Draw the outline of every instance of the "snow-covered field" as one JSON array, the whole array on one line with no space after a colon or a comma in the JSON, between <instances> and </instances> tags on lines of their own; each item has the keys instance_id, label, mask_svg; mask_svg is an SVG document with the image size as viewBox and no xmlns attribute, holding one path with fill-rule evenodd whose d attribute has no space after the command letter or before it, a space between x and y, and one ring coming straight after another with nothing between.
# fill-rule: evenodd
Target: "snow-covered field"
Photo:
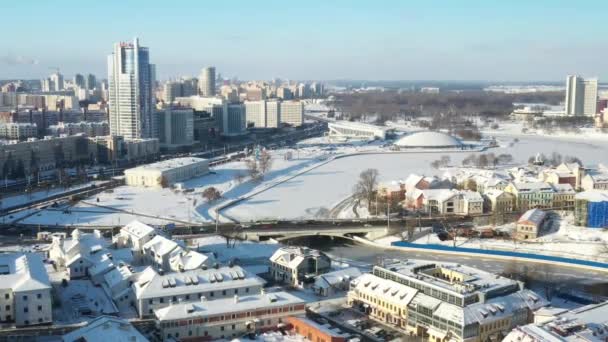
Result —
<instances>
[{"instance_id":1,"label":"snow-covered field","mask_svg":"<svg viewBox=\"0 0 608 342\"><path fill-rule=\"evenodd\" d=\"M226 210L227 215L243 221L270 219L312 218L331 209L352 194L352 190L362 170L369 168L378 168L381 181L404 179L411 173L430 175L440 175L442 171L431 168L430 163L443 155L449 155L453 165L458 165L470 152L443 152L435 153L370 154L354 156L338 159L292 179ZM608 163L608 141L562 138L558 139L539 136L520 136L517 143L512 136L497 136L499 147L487 151L496 154L509 153L513 155L515 162L526 163L529 157L539 152L550 154L554 152L578 157L588 166L592 167L600 163Z\"/></svg>"},{"instance_id":2,"label":"snow-covered field","mask_svg":"<svg viewBox=\"0 0 608 342\"><path fill-rule=\"evenodd\" d=\"M263 182L254 182L245 177L240 184L236 179L237 174L247 175L245 163L241 161L224 164L213 168L209 174L184 182L185 187L194 190L189 193L177 192L171 189L151 189L127 186L115 188L113 192L105 192L88 198L69 208L50 208L41 211L19 222L29 224L113 226L122 225L136 219L148 224L187 223L212 222L215 218L212 208L224 202L239 197L268 185L268 184L320 162L319 158L327 153L319 148L301 148L298 152L292 151L293 159L285 160L284 156L287 150L272 151L273 163L272 168L265 176ZM204 189L211 186L215 187L222 192L222 199L212 203L206 203L201 194Z\"/></svg>"}]
</instances>

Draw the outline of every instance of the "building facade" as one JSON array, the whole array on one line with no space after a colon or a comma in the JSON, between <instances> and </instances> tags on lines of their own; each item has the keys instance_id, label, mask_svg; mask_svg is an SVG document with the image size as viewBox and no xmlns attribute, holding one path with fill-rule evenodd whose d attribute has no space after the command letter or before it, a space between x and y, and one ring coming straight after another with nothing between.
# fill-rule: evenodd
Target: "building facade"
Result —
<instances>
[{"instance_id":1,"label":"building facade","mask_svg":"<svg viewBox=\"0 0 608 342\"><path fill-rule=\"evenodd\" d=\"M209 172L208 162L206 159L190 157L184 157L182 158L176 158L155 163L140 166L125 170L125 176L126 184L131 186L150 187L169 187L174 183L193 178L205 174Z\"/></svg>"},{"instance_id":2,"label":"building facade","mask_svg":"<svg viewBox=\"0 0 608 342\"><path fill-rule=\"evenodd\" d=\"M598 79L585 79L576 75L570 75L567 77L566 86L565 111L566 115L575 116L581 115L593 117L596 115L598 87Z\"/></svg>"},{"instance_id":3,"label":"building facade","mask_svg":"<svg viewBox=\"0 0 608 342\"><path fill-rule=\"evenodd\" d=\"M215 83L216 79L216 71L215 67L206 67L201 70L201 73L199 79L199 92L201 96L210 97L215 96L215 91L216 87Z\"/></svg>"}]
</instances>

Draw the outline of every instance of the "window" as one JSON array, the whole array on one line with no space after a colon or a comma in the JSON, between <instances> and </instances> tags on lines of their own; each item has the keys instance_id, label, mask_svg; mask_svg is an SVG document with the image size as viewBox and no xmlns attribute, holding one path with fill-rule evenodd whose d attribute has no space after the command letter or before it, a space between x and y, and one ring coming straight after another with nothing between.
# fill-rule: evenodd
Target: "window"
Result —
<instances>
[{"instance_id":1,"label":"window","mask_svg":"<svg viewBox=\"0 0 608 342\"><path fill-rule=\"evenodd\" d=\"M232 326L232 330L235 330L236 327L234 323Z\"/></svg>"},{"instance_id":2,"label":"window","mask_svg":"<svg viewBox=\"0 0 608 342\"><path fill-rule=\"evenodd\" d=\"M221 326L220 329L222 331L224 331L224 326Z\"/></svg>"},{"instance_id":3,"label":"window","mask_svg":"<svg viewBox=\"0 0 608 342\"><path fill-rule=\"evenodd\" d=\"M38 305L38 311L42 311L42 306L40 305Z\"/></svg>"},{"instance_id":4,"label":"window","mask_svg":"<svg viewBox=\"0 0 608 342\"><path fill-rule=\"evenodd\" d=\"M212 290L209 295L211 296L209 297L214 297L214 293Z\"/></svg>"},{"instance_id":5,"label":"window","mask_svg":"<svg viewBox=\"0 0 608 342\"><path fill-rule=\"evenodd\" d=\"M23 300L26 301L28 300L28 296L27 295L23 295Z\"/></svg>"},{"instance_id":6,"label":"window","mask_svg":"<svg viewBox=\"0 0 608 342\"><path fill-rule=\"evenodd\" d=\"M39 318L38 321L40 323L42 323L43 319L41 318Z\"/></svg>"},{"instance_id":7,"label":"window","mask_svg":"<svg viewBox=\"0 0 608 342\"><path fill-rule=\"evenodd\" d=\"M25 325L29 325L29 320L25 320L24 323Z\"/></svg>"},{"instance_id":8,"label":"window","mask_svg":"<svg viewBox=\"0 0 608 342\"><path fill-rule=\"evenodd\" d=\"M164 298L161 297L159 301L160 303L164 303Z\"/></svg>"},{"instance_id":9,"label":"window","mask_svg":"<svg viewBox=\"0 0 608 342\"><path fill-rule=\"evenodd\" d=\"M190 295L186 295L185 298L187 300L191 299L190 298Z\"/></svg>"},{"instance_id":10,"label":"window","mask_svg":"<svg viewBox=\"0 0 608 342\"><path fill-rule=\"evenodd\" d=\"M249 293L249 288L247 288L249 287L245 288L245 292L248 293Z\"/></svg>"},{"instance_id":11,"label":"window","mask_svg":"<svg viewBox=\"0 0 608 342\"><path fill-rule=\"evenodd\" d=\"M175 296L173 296L172 300L174 301L172 302L177 302L177 297Z\"/></svg>"},{"instance_id":12,"label":"window","mask_svg":"<svg viewBox=\"0 0 608 342\"><path fill-rule=\"evenodd\" d=\"M149 299L149 304L152 305L153 303L153 299Z\"/></svg>"},{"instance_id":13,"label":"window","mask_svg":"<svg viewBox=\"0 0 608 342\"><path fill-rule=\"evenodd\" d=\"M11 306L10 305L6 305L5 308L5 310L9 311L10 309L11 311Z\"/></svg>"},{"instance_id":14,"label":"window","mask_svg":"<svg viewBox=\"0 0 608 342\"><path fill-rule=\"evenodd\" d=\"M5 295L5 299L9 299L10 297L10 296L7 292Z\"/></svg>"},{"instance_id":15,"label":"window","mask_svg":"<svg viewBox=\"0 0 608 342\"><path fill-rule=\"evenodd\" d=\"M226 293L226 290L223 290L222 292L222 296L223 294L225 297Z\"/></svg>"},{"instance_id":16,"label":"window","mask_svg":"<svg viewBox=\"0 0 608 342\"><path fill-rule=\"evenodd\" d=\"M27 307L24 308L24 313L28 313L29 312L29 308Z\"/></svg>"}]
</instances>

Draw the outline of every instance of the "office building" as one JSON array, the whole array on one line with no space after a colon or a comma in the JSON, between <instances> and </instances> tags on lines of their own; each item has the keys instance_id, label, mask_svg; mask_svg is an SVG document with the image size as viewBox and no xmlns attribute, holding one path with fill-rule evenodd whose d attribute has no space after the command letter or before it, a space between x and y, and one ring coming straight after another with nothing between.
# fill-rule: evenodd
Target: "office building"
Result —
<instances>
[{"instance_id":1,"label":"office building","mask_svg":"<svg viewBox=\"0 0 608 342\"><path fill-rule=\"evenodd\" d=\"M590 79L585 79L576 75L569 75L567 78L566 87L565 110L565 115L575 116L579 115L590 116L592 117L596 115L598 87L598 80L594 78Z\"/></svg>"},{"instance_id":2,"label":"office building","mask_svg":"<svg viewBox=\"0 0 608 342\"><path fill-rule=\"evenodd\" d=\"M215 67L206 67L201 70L199 81L199 91L200 95L208 97L215 96L215 90L216 72Z\"/></svg>"},{"instance_id":3,"label":"office building","mask_svg":"<svg viewBox=\"0 0 608 342\"><path fill-rule=\"evenodd\" d=\"M0 308L0 321L13 322L18 326L23 326L52 323L51 284L41 256L34 253L16 254L3 254L0 258Z\"/></svg>"},{"instance_id":4,"label":"office building","mask_svg":"<svg viewBox=\"0 0 608 342\"><path fill-rule=\"evenodd\" d=\"M410 259L406 261L391 262L382 266L375 266L371 274L366 274L353 281L347 299L349 304L367 312L370 317L412 335L428 337L429 341L499 341L509 331L515 327L532 322L534 312L549 303L531 290L523 289L523 283L470 267L453 263L439 263L428 261Z\"/></svg>"},{"instance_id":5,"label":"office building","mask_svg":"<svg viewBox=\"0 0 608 342\"><path fill-rule=\"evenodd\" d=\"M245 101L244 106L245 104L245 109L247 125L249 127L262 128L266 127L266 100L260 100L258 101Z\"/></svg>"},{"instance_id":6,"label":"office building","mask_svg":"<svg viewBox=\"0 0 608 342\"><path fill-rule=\"evenodd\" d=\"M222 134L225 136L236 136L246 134L247 123L246 122L246 109L244 104L237 103L235 104L229 104L227 107L227 113L226 120L223 121L223 129Z\"/></svg>"},{"instance_id":7,"label":"office building","mask_svg":"<svg viewBox=\"0 0 608 342\"><path fill-rule=\"evenodd\" d=\"M85 88L89 90L92 90L96 88L96 79L95 75L91 74L89 74L86 76L85 83Z\"/></svg>"},{"instance_id":8,"label":"office building","mask_svg":"<svg viewBox=\"0 0 608 342\"><path fill-rule=\"evenodd\" d=\"M62 74L58 72L56 72L50 76L51 87L51 91L62 91L64 88L64 78Z\"/></svg>"},{"instance_id":9,"label":"office building","mask_svg":"<svg viewBox=\"0 0 608 342\"><path fill-rule=\"evenodd\" d=\"M125 170L124 172L127 185L145 187L170 187L173 183L186 180L208 173L208 162L206 159L190 157L184 157L182 158L176 158L150 164L148 164Z\"/></svg>"},{"instance_id":10,"label":"office building","mask_svg":"<svg viewBox=\"0 0 608 342\"><path fill-rule=\"evenodd\" d=\"M194 142L194 110L190 108L173 108L169 107L159 112L159 141L162 147L170 149L185 146L191 146Z\"/></svg>"},{"instance_id":11,"label":"office building","mask_svg":"<svg viewBox=\"0 0 608 342\"><path fill-rule=\"evenodd\" d=\"M127 42L115 43L113 52L108 58L109 102L109 108L110 130L112 135L119 135L129 139L152 138L156 137L157 129L154 120L154 109L155 101L153 93L154 79L154 66L150 64L148 48L139 46L139 41L136 37L132 43Z\"/></svg>"},{"instance_id":12,"label":"office building","mask_svg":"<svg viewBox=\"0 0 608 342\"><path fill-rule=\"evenodd\" d=\"M304 119L304 106L303 102L297 101L282 101L280 107L280 119L282 124L286 124L291 126L296 127L302 126Z\"/></svg>"}]
</instances>

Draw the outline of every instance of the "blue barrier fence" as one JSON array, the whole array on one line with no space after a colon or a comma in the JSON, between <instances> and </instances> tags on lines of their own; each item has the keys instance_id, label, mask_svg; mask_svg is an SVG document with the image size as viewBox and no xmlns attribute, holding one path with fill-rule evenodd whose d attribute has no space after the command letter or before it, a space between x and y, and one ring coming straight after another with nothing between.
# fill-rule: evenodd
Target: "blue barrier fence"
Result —
<instances>
[{"instance_id":1,"label":"blue barrier fence","mask_svg":"<svg viewBox=\"0 0 608 342\"><path fill-rule=\"evenodd\" d=\"M510 257L515 257L532 259L546 261L551 261L563 263L568 263L576 265L587 266L599 268L608 268L608 263L585 260L581 260L561 257L518 252L494 250L488 250L475 248L457 247L453 247L435 244L416 244L403 241L396 241L391 244L392 246L399 247L404 247L422 250L432 250L450 252L460 252L476 254L480 254Z\"/></svg>"}]
</instances>

